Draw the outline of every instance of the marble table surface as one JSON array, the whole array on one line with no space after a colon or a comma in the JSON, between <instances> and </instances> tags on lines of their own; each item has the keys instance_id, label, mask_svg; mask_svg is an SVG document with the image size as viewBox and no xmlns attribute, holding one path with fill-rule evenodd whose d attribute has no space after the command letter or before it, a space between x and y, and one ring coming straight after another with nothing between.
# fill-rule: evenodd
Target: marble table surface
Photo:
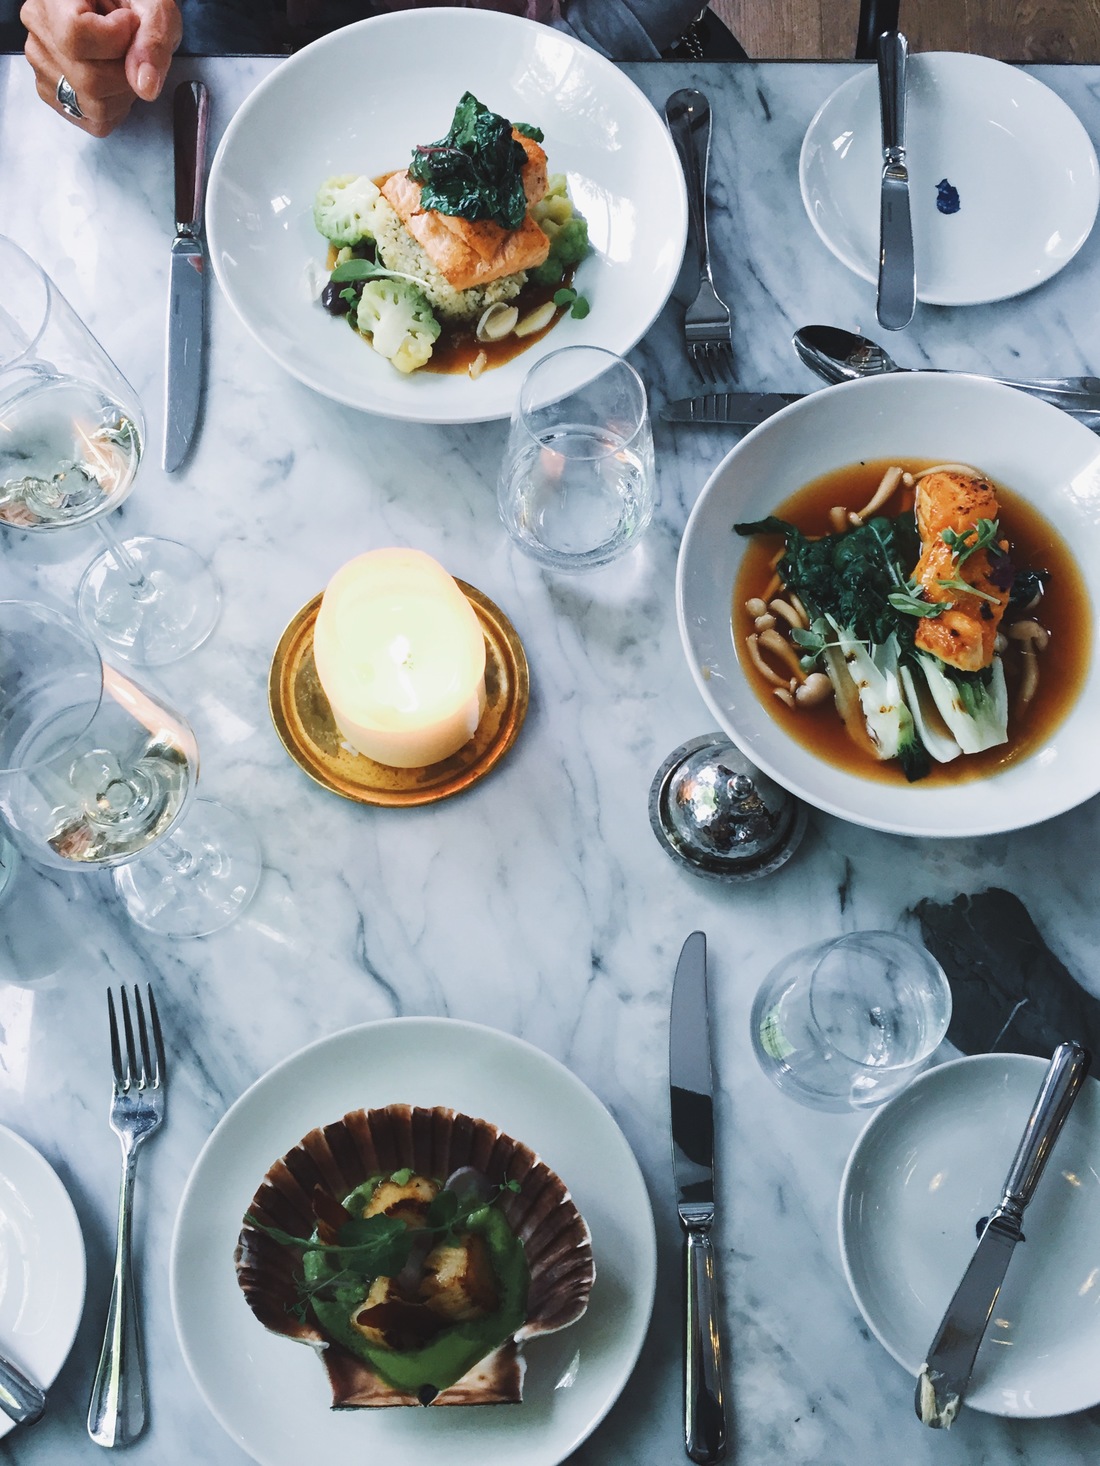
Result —
<instances>
[{"instance_id":1,"label":"marble table surface","mask_svg":"<svg viewBox=\"0 0 1100 1466\"><path fill-rule=\"evenodd\" d=\"M912 1414L912 1381L868 1333L844 1281L836 1237L837 1184L862 1119L806 1111L775 1090L754 1064L747 1031L751 996L778 955L816 936L867 927L908 928L912 904L1000 885L1023 898L1054 952L1097 994L1094 859L1100 827L1098 800L1024 834L929 844L871 832L813 812L800 853L776 876L740 887L705 883L670 862L648 826L649 783L671 749L711 727L678 645L673 592L676 551L691 503L734 439L722 430L656 428L661 507L646 541L618 566L578 579L543 572L511 549L496 518L493 487L505 426L419 427L372 419L311 394L264 355L211 287L209 405L197 452L173 478L150 452L121 518L126 530L178 537L210 556L226 591L222 621L206 645L159 676L199 734L203 791L249 813L263 846L264 875L253 905L232 928L190 944L153 939L126 921L105 876L64 877L25 865L0 909L0 1118L48 1157L74 1198L90 1266L84 1319L43 1424L0 1441L0 1461L45 1466L100 1460L83 1426L109 1289L118 1169L117 1145L107 1126L106 985L149 980L156 988L172 1057L171 1118L143 1156L136 1232L152 1399L149 1431L128 1453L135 1466L240 1466L248 1458L207 1411L184 1365L171 1322L167 1270L174 1215L191 1166L220 1115L259 1075L306 1043L360 1021L428 1014L481 1023L527 1039L565 1063L609 1108L635 1151L650 1190L659 1240L654 1318L636 1370L610 1414L572 1458L589 1466L681 1460L679 1230L671 1201L666 1078L670 986L681 942L696 927L709 934L720 1152L718 1249L735 1460L844 1466L881 1462L1070 1466L1096 1459L1100 1414L1018 1422L965 1412L949 1435L922 1430ZM498 602L524 639L533 677L530 713L514 750L492 776L462 797L413 811L363 808L317 789L286 757L267 714L266 670L283 626L353 551L387 542L422 547ZM166 272L173 210L168 95L103 142L83 136L39 103L20 57L0 59L0 225L45 265L144 398L152 443L160 443ZM797 151L812 114L852 65L651 63L627 69L658 106L675 87L698 84L711 94L716 121L712 175L716 273L736 312L735 349L743 386L801 391L816 385L789 345L793 328L816 319L872 330L874 294L820 245L798 200ZM904 363L1038 375L1100 371L1100 231L1060 275L1025 298L966 310L923 307L895 347ZM3 538L2 594L70 597L95 536L78 530L49 539ZM691 390L674 300L634 356L656 402ZM204 77L213 94L212 144L273 59L180 61L173 75ZM1100 141L1100 69L1035 68Z\"/></svg>"}]
</instances>

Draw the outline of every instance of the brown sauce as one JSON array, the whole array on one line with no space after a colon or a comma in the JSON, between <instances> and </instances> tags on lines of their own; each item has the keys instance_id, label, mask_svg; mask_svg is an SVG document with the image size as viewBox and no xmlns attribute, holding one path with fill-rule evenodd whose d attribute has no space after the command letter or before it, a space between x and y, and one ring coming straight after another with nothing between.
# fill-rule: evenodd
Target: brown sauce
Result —
<instances>
[{"instance_id":1,"label":"brown sauce","mask_svg":"<svg viewBox=\"0 0 1100 1466\"><path fill-rule=\"evenodd\" d=\"M933 761L930 774L916 787L945 785L987 776L1032 754L1052 735L1073 707L1086 678L1091 652L1091 610L1085 583L1067 543L1035 506L992 479L997 494L1000 525L1013 546L1012 557L1018 570L1031 569L1049 572L1044 594L1036 610L1022 614L1038 621L1050 635L1049 645L1039 656L1039 688L1028 706L1020 708L1015 695L1020 676L1019 658L1011 642L1003 657L1009 700L1009 742L978 754L963 755L944 765ZM740 663L757 696L788 735L826 761L860 777L906 783L898 760L880 761L869 758L851 739L831 699L815 707L790 709L773 695L773 687L750 662L744 640L753 630L753 619L745 609L745 600L762 595L773 576L773 561L782 546L778 536L749 537L733 591L732 630ZM861 462L822 476L803 487L772 512L814 537L830 533L829 509L836 504L857 510L869 501L889 465L899 464L913 474L942 460L892 460ZM882 512L892 517L912 507L913 491L898 490Z\"/></svg>"},{"instance_id":2,"label":"brown sauce","mask_svg":"<svg viewBox=\"0 0 1100 1466\"><path fill-rule=\"evenodd\" d=\"M546 326L522 338L511 334L497 341L479 342L476 337L477 321L460 325L441 320L441 332L433 347L431 359L418 371L439 374L467 374L481 353L485 354L485 371L505 364L544 338L570 309L569 304L558 307ZM552 298L556 292L573 286L574 267L566 267L562 281L547 287L529 281L509 303L517 308L520 320ZM330 274L336 265L337 247L330 244L326 256L326 267ZM390 174L378 175L374 181L380 188ZM370 346L370 342L363 338L365 345Z\"/></svg>"}]
</instances>

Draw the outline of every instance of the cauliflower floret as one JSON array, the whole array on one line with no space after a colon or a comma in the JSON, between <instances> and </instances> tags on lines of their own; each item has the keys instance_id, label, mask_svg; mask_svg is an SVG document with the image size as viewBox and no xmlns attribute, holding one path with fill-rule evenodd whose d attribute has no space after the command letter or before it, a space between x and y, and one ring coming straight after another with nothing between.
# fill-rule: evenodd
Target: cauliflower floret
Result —
<instances>
[{"instance_id":1,"label":"cauliflower floret","mask_svg":"<svg viewBox=\"0 0 1100 1466\"><path fill-rule=\"evenodd\" d=\"M313 207L314 223L319 232L334 245L350 247L368 239L373 240L372 214L380 193L378 187L366 176L349 174L336 176L327 180L319 189Z\"/></svg>"},{"instance_id":2,"label":"cauliflower floret","mask_svg":"<svg viewBox=\"0 0 1100 1466\"><path fill-rule=\"evenodd\" d=\"M394 277L369 280L364 286L356 312L356 327L361 333L370 337L373 348L391 361L398 370L409 373L426 364L441 329L426 298L411 282Z\"/></svg>"}]
</instances>

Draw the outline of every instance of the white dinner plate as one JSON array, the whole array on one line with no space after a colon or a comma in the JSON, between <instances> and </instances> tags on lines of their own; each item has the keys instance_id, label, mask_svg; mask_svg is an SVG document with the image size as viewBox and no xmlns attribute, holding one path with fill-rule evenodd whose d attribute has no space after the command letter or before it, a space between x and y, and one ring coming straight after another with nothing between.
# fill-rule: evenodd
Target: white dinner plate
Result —
<instances>
[{"instance_id":1,"label":"white dinner plate","mask_svg":"<svg viewBox=\"0 0 1100 1466\"><path fill-rule=\"evenodd\" d=\"M44 1390L53 1383L70 1351L82 1315L85 1295L85 1251L80 1225L68 1193L52 1168L32 1146L8 1128L0 1126L0 1350ZM14 1422L0 1411L0 1437L14 1428Z\"/></svg>"},{"instance_id":2,"label":"white dinner plate","mask_svg":"<svg viewBox=\"0 0 1100 1466\"><path fill-rule=\"evenodd\" d=\"M852 1151L842 1182L839 1213L840 1244L848 1283L868 1326L891 1355L915 1377L976 1245L978 1224L999 1203L1005 1178L1048 1065L1042 1058L1016 1055L979 1055L946 1063L925 1073L870 1120ZM964 1407L1002 1416L1051 1417L1082 1410L1100 1403L1100 1086L1090 1077L1084 1083L1029 1207L987 1335L978 1355Z\"/></svg>"},{"instance_id":3,"label":"white dinner plate","mask_svg":"<svg viewBox=\"0 0 1100 1466\"><path fill-rule=\"evenodd\" d=\"M555 1466L588 1436L617 1398L636 1362L651 1314L656 1274L655 1226L643 1178L626 1139L600 1101L560 1063L525 1042L491 1029L447 1019L405 1018L361 1025L321 1040L287 1059L254 1084L227 1112L205 1144L185 1189L175 1228L171 1262L171 1303L184 1358L207 1405L239 1445L265 1466L301 1466L305 1462L367 1461L404 1466L444 1461L457 1466ZM329 1383L313 1349L267 1332L252 1314L237 1283L233 1255L244 1213L269 1166L312 1129L356 1110L394 1103L449 1107L492 1122L537 1152L567 1185L591 1231L596 1277L588 1311L576 1325L528 1344L524 1403L518 1406L332 1411Z\"/></svg>"},{"instance_id":4,"label":"white dinner plate","mask_svg":"<svg viewBox=\"0 0 1100 1466\"><path fill-rule=\"evenodd\" d=\"M1100 199L1100 172L1094 147L1078 118L1052 90L1017 68L980 55L932 52L911 57L908 70L906 135L918 299L943 306L977 304L1019 295L1051 277L1072 259L1091 232ZM814 228L835 256L866 281L877 280L882 146L877 70L873 65L842 84L819 109L805 135L799 159L802 198ZM937 203L943 182L958 192L958 211L943 213Z\"/></svg>"},{"instance_id":5,"label":"white dinner plate","mask_svg":"<svg viewBox=\"0 0 1100 1466\"><path fill-rule=\"evenodd\" d=\"M624 355L657 317L675 282L686 242L686 195L682 171L664 122L641 91L616 66L591 49L548 26L488 10L416 9L368 19L327 35L288 58L255 89L229 124L212 164L206 215L210 253L217 278L239 318L271 355L302 382L336 400L385 417L439 423L478 422L509 416L526 372L541 355L570 344L594 344ZM576 208L587 218L593 253L577 268L576 287L591 303L583 321L566 316L529 349L473 381L465 374L401 373L308 295L306 271L324 265L326 244L312 223L312 204L320 184L333 175L361 172L373 177L407 165L413 147L446 135L457 103L467 89L493 111L542 128L550 173L565 173Z\"/></svg>"}]
</instances>

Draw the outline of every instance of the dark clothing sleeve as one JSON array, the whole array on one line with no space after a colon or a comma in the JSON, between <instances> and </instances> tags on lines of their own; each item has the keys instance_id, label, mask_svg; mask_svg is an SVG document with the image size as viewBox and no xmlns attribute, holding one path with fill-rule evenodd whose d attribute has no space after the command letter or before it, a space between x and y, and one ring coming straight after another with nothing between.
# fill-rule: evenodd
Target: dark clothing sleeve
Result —
<instances>
[{"instance_id":1,"label":"dark clothing sleeve","mask_svg":"<svg viewBox=\"0 0 1100 1466\"><path fill-rule=\"evenodd\" d=\"M373 15L441 3L437 0L180 0L184 26L183 54L203 55L263 53L291 49L319 35ZM457 0L467 8L491 9L520 15L555 26L615 60L653 60L677 40L700 11L700 0Z\"/></svg>"}]
</instances>

